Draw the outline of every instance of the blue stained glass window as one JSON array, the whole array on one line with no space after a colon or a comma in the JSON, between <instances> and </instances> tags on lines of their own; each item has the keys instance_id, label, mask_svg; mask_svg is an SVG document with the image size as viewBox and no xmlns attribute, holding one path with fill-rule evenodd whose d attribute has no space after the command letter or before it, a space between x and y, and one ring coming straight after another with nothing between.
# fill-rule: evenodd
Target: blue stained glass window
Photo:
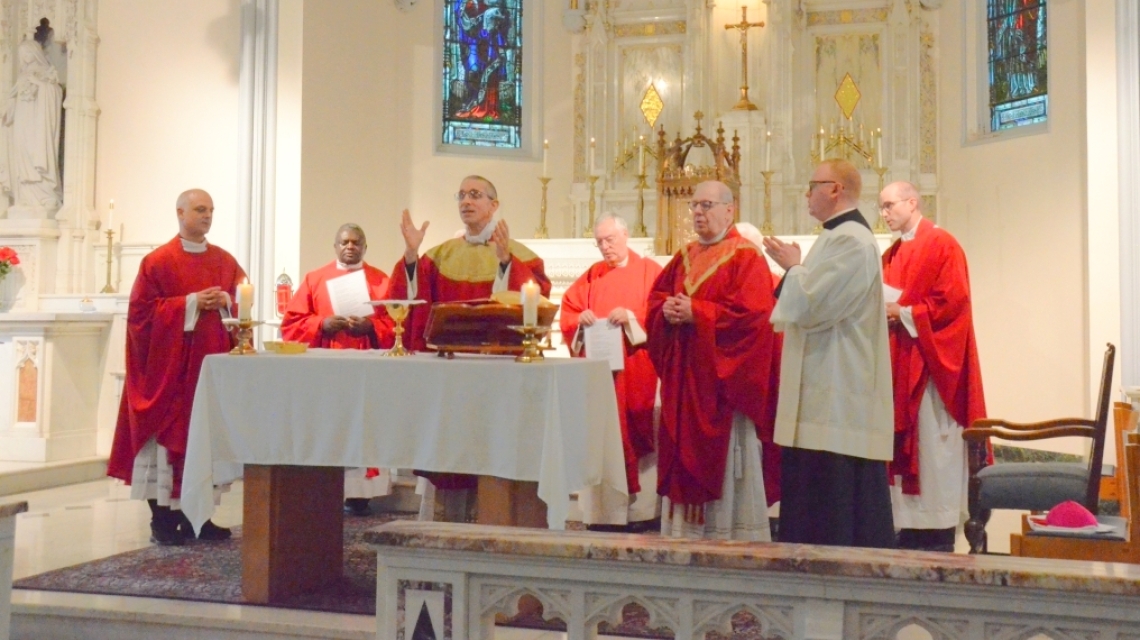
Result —
<instances>
[{"instance_id":1,"label":"blue stained glass window","mask_svg":"<svg viewBox=\"0 0 1140 640\"><path fill-rule=\"evenodd\" d=\"M1046 12L1046 0L986 0L989 59L989 99L991 115L991 130L997 131L1046 121L1048 113L1048 82Z\"/></svg>"},{"instance_id":2,"label":"blue stained glass window","mask_svg":"<svg viewBox=\"0 0 1140 640\"><path fill-rule=\"evenodd\" d=\"M442 78L443 121L442 142L446 144L516 149L521 147L522 108L522 0L445 0L444 5L444 44Z\"/></svg>"}]
</instances>

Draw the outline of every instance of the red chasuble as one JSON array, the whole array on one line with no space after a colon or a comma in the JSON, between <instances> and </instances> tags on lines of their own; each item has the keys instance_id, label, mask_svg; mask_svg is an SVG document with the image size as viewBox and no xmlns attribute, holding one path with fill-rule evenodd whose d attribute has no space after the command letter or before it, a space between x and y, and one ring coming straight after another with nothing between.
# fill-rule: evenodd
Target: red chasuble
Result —
<instances>
[{"instance_id":1,"label":"red chasuble","mask_svg":"<svg viewBox=\"0 0 1140 640\"><path fill-rule=\"evenodd\" d=\"M345 330L329 336L320 329L324 319L335 315L326 282L352 272L338 268L335 260L325 266L306 274L288 306L282 321L281 332L285 340L306 343L313 348L344 349L366 349L389 348L394 344L393 322L382 307L378 307L370 318L374 328L375 336L356 336ZM364 263L363 268L371 300L386 300L389 279L383 271Z\"/></svg>"},{"instance_id":2,"label":"red chasuble","mask_svg":"<svg viewBox=\"0 0 1140 640\"><path fill-rule=\"evenodd\" d=\"M430 249L416 262L417 298L430 304L413 306L405 325L409 349L422 350L426 347L424 334L431 303L463 301L489 297L500 266L494 247L489 244L472 244L461 238L455 238ZM518 242L510 240L511 261L508 290L519 291L522 285L531 280L537 283L543 296L550 297L551 284L545 274L542 259ZM394 299L407 298L408 287L407 270L402 258L393 270L388 294Z\"/></svg>"},{"instance_id":3,"label":"red chasuble","mask_svg":"<svg viewBox=\"0 0 1140 640\"><path fill-rule=\"evenodd\" d=\"M658 493L679 504L701 504L721 498L733 415L738 411L754 421L762 445L765 488L769 505L779 500L779 453L772 443L778 391L779 343L769 320L775 301L769 267L755 245L741 238L732 228L721 242L710 246L690 242L672 259L655 283L648 302L648 350L661 380L662 411L658 439ZM694 323L675 325L666 322L662 308L667 297L683 292L691 296Z\"/></svg>"},{"instance_id":4,"label":"red chasuble","mask_svg":"<svg viewBox=\"0 0 1140 640\"><path fill-rule=\"evenodd\" d=\"M195 330L184 332L187 295L214 286L220 287L234 299L236 284L245 279L245 273L229 253L211 244L203 254L184 251L180 237L151 252L142 261L130 296L126 336L126 375L107 474L130 484L134 460L141 449L151 437L168 450L168 459L174 471L173 497L179 496L191 408L202 362L206 355L227 352L231 347L230 333L223 327L219 310L200 311Z\"/></svg>"},{"instance_id":5,"label":"red chasuble","mask_svg":"<svg viewBox=\"0 0 1140 640\"><path fill-rule=\"evenodd\" d=\"M890 474L902 476L904 493L919 494L918 411L928 381L931 377L949 415L960 425L968 428L975 420L985 417L985 406L974 332L966 261L963 251L954 237L924 218L920 223L914 239L908 242L896 241L883 255L883 279L886 284L902 290L899 306L911 308L917 336L913 339L901 323L892 323L890 333L895 409L895 451Z\"/></svg>"},{"instance_id":6,"label":"red chasuble","mask_svg":"<svg viewBox=\"0 0 1140 640\"><path fill-rule=\"evenodd\" d=\"M657 263L629 251L626 267L610 267L603 261L595 264L569 287L563 296L560 323L564 342L570 343L578 329L578 316L589 308L602 323L614 308L621 307L630 310L642 327L646 327L647 298L655 280L662 270ZM654 451L653 415L657 384L657 375L644 344L632 346L626 336L625 345L624 370L614 372L614 378L625 457L628 489L631 495L640 491L638 468L638 459Z\"/></svg>"},{"instance_id":7,"label":"red chasuble","mask_svg":"<svg viewBox=\"0 0 1140 640\"><path fill-rule=\"evenodd\" d=\"M494 247L489 244L471 244L461 237L449 240L429 250L416 263L417 299L426 300L429 304L412 306L409 316L405 322L407 347L416 351L426 349L425 330L431 303L461 301L490 297L499 266L499 262ZM542 259L521 244L511 239L510 244L511 259L508 289L518 291L522 285L531 280L538 284L542 295L549 298L551 284L544 272ZM448 490L476 488L478 477L460 474L420 472L415 473L429 478L438 489ZM401 258L395 266L389 285L389 296L394 299L406 299L409 295L406 263Z\"/></svg>"}]
</instances>

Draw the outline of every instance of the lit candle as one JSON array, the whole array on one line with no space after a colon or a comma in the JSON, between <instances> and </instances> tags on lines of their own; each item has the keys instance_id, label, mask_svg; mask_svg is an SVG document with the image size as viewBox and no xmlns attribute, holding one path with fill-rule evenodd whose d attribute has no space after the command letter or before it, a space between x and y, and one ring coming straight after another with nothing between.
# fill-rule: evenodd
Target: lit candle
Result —
<instances>
[{"instance_id":1,"label":"lit candle","mask_svg":"<svg viewBox=\"0 0 1140 640\"><path fill-rule=\"evenodd\" d=\"M645 153L644 136L639 136L639 175L645 175Z\"/></svg>"},{"instance_id":2,"label":"lit candle","mask_svg":"<svg viewBox=\"0 0 1140 640\"><path fill-rule=\"evenodd\" d=\"M824 158L825 152L825 132L822 126L819 133L819 159L821 162Z\"/></svg>"},{"instance_id":3,"label":"lit candle","mask_svg":"<svg viewBox=\"0 0 1140 640\"><path fill-rule=\"evenodd\" d=\"M538 285L532 280L522 285L521 294L521 299L523 310L523 324L526 326L533 326L537 324L538 299L540 294Z\"/></svg>"},{"instance_id":4,"label":"lit candle","mask_svg":"<svg viewBox=\"0 0 1140 640\"><path fill-rule=\"evenodd\" d=\"M109 202L109 206L107 222L106 226L108 230L112 230L113 224L114 200L112 198Z\"/></svg>"},{"instance_id":5,"label":"lit candle","mask_svg":"<svg viewBox=\"0 0 1140 640\"><path fill-rule=\"evenodd\" d=\"M881 167L885 166L882 150L881 128L876 130L876 154L878 161L877 166Z\"/></svg>"},{"instance_id":6,"label":"lit candle","mask_svg":"<svg viewBox=\"0 0 1140 640\"><path fill-rule=\"evenodd\" d=\"M237 286L237 293L238 317L240 321L247 321L252 319L251 313L253 304L254 288L252 284L245 282Z\"/></svg>"},{"instance_id":7,"label":"lit candle","mask_svg":"<svg viewBox=\"0 0 1140 640\"><path fill-rule=\"evenodd\" d=\"M594 175L595 171L595 149L596 143L595 138L591 137L590 142L588 161L588 171L590 175Z\"/></svg>"},{"instance_id":8,"label":"lit candle","mask_svg":"<svg viewBox=\"0 0 1140 640\"><path fill-rule=\"evenodd\" d=\"M543 154L543 168L542 177L549 177L548 166L548 157L549 141L544 139Z\"/></svg>"},{"instance_id":9,"label":"lit candle","mask_svg":"<svg viewBox=\"0 0 1140 640\"><path fill-rule=\"evenodd\" d=\"M764 171L770 171L771 161L771 131L767 131L766 134L765 156L765 160Z\"/></svg>"}]
</instances>

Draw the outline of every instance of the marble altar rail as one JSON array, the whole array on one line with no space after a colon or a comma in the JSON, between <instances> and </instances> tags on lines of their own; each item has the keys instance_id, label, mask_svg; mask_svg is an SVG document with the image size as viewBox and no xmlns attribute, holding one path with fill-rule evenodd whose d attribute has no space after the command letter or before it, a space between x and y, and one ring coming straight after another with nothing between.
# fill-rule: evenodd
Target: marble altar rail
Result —
<instances>
[{"instance_id":1,"label":"marble altar rail","mask_svg":"<svg viewBox=\"0 0 1140 640\"><path fill-rule=\"evenodd\" d=\"M8 640L9 636L11 609L11 600L16 518L18 514L26 512L28 508L28 502L18 502L6 504L0 504L0 640Z\"/></svg>"},{"instance_id":2,"label":"marble altar rail","mask_svg":"<svg viewBox=\"0 0 1140 640\"><path fill-rule=\"evenodd\" d=\"M599 622L619 623L625 606L635 602L649 611L649 628L669 628L678 640L733 637L733 621L750 618L765 639L804 640L899 640L916 636L938 640L1068 640L1073 639L1140 640L1140 566L1132 565L764 543L694 541L630 535L562 532L437 523L395 522L369 532L365 539L378 551L377 640L410 640L417 621L427 615L439 640L489 640L494 637L494 615L518 613L520 596L530 595L543 605L543 618L565 620L568 640L594 640Z\"/></svg>"}]
</instances>

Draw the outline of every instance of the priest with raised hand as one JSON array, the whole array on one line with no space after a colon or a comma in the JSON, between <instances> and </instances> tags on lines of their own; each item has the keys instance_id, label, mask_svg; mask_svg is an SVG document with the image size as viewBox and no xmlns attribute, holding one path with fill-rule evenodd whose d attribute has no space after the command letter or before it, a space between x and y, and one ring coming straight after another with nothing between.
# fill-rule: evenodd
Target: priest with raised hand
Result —
<instances>
[{"instance_id":1,"label":"priest with raised hand","mask_svg":"<svg viewBox=\"0 0 1140 640\"><path fill-rule=\"evenodd\" d=\"M956 532L966 510L967 459L962 430L985 416L985 405L973 324L968 272L964 251L953 236L923 216L918 189L910 182L895 182L884 188L879 197L880 213L891 230L901 235L883 255L883 278L886 285L902 292L898 299L886 302L894 383L895 449L891 467L894 520L900 548L953 552Z\"/></svg>"},{"instance_id":2,"label":"priest with raised hand","mask_svg":"<svg viewBox=\"0 0 1140 640\"><path fill-rule=\"evenodd\" d=\"M777 291L778 300L770 320L784 336L775 440L782 448L782 500L780 510L780 541L885 548L896 546L886 465L893 456L893 414L890 361L879 251L875 236L857 207L862 183L858 170L846 160L833 159L822 162L813 172L806 194L810 215L822 224L823 230L803 260L799 245L770 237L764 239L765 252L786 271Z\"/></svg>"},{"instance_id":3,"label":"priest with raised hand","mask_svg":"<svg viewBox=\"0 0 1140 640\"><path fill-rule=\"evenodd\" d=\"M778 378L779 349L769 318L774 303L769 266L754 244L742 238L733 226L736 207L731 189L721 182L709 181L697 185L689 205L698 239L679 250L657 279L648 299L648 350L661 380L661 416L658 434L658 492L663 498L661 531L666 536L761 541L771 540L767 508L779 499L779 461L771 442Z\"/></svg>"},{"instance_id":4,"label":"priest with raised hand","mask_svg":"<svg viewBox=\"0 0 1140 640\"><path fill-rule=\"evenodd\" d=\"M343 277L361 278L357 283L371 301L386 299L389 278L383 271L363 261L367 246L366 234L358 224L346 223L337 230L333 246L337 259L322 267L306 274L286 309L282 322L281 331L284 340L304 343L313 348L338 349L370 349L389 348L394 344L393 321L381 306L364 315L338 315L330 287L331 282ZM364 517L370 513L369 499L390 494L391 475L389 470L350 468L345 470L345 512Z\"/></svg>"},{"instance_id":5,"label":"priest with raised hand","mask_svg":"<svg viewBox=\"0 0 1140 640\"><path fill-rule=\"evenodd\" d=\"M655 487L643 492L642 480L656 485L654 410L658 378L645 347L647 298L655 280L662 270L658 263L639 255L628 247L628 226L622 218L613 214L604 214L594 224L594 238L603 259L593 265L567 289L563 296L560 317L561 333L573 356L589 356L585 348L585 331L604 326L621 333L624 353L621 368L613 372L625 460L628 491L632 501L626 509L610 510L587 492L579 494L579 505L588 528L592 530L642 532L650 529L658 514L658 503Z\"/></svg>"},{"instance_id":6,"label":"priest with raised hand","mask_svg":"<svg viewBox=\"0 0 1140 640\"><path fill-rule=\"evenodd\" d=\"M407 209L403 212L400 229L405 241L404 258L394 267L388 297L395 299L420 299L430 304L412 306L407 322L409 347L417 351L426 347L424 334L431 303L487 298L493 293L510 290L519 291L524 283L534 280L543 296L550 297L551 284L545 273L541 258L510 237L506 222L495 217L499 203L494 185L484 177L472 175L464 178L455 196L465 233L428 250L421 256L419 252L429 223L425 222L417 229ZM425 520L435 520L436 501L432 496L439 490L439 507L445 521L461 522L470 519L474 503L470 495L477 486L477 477L463 474L425 473L432 485L418 488L424 498L419 517Z\"/></svg>"},{"instance_id":7,"label":"priest with raised hand","mask_svg":"<svg viewBox=\"0 0 1140 640\"><path fill-rule=\"evenodd\" d=\"M237 284L245 280L245 273L230 254L206 241L215 208L211 196L201 189L192 189L181 194L175 202L180 234L143 258L129 298L126 337L126 374L107 473L131 485L131 498L147 500L151 509L151 541L161 545L180 545L196 535L180 508L180 491L192 403L202 363L206 355L227 352L231 347L231 337L221 320L230 316ZM231 531L207 521L196 536L204 541L229 539Z\"/></svg>"}]
</instances>

